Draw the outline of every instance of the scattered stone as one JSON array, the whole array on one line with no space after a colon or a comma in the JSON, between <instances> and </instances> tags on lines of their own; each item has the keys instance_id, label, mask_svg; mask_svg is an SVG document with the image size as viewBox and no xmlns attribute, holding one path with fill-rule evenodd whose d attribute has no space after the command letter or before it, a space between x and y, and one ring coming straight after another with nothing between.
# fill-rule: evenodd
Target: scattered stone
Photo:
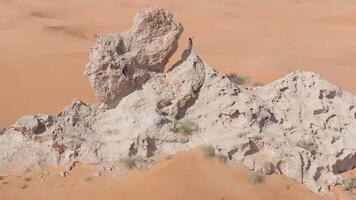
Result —
<instances>
[{"instance_id":1,"label":"scattered stone","mask_svg":"<svg viewBox=\"0 0 356 200\"><path fill-rule=\"evenodd\" d=\"M67 176L67 172L63 171L58 174L62 177L66 177Z\"/></svg>"},{"instance_id":2,"label":"scattered stone","mask_svg":"<svg viewBox=\"0 0 356 200\"><path fill-rule=\"evenodd\" d=\"M102 175L101 174L99 171L95 171L93 174L94 177L98 177Z\"/></svg>"}]
</instances>

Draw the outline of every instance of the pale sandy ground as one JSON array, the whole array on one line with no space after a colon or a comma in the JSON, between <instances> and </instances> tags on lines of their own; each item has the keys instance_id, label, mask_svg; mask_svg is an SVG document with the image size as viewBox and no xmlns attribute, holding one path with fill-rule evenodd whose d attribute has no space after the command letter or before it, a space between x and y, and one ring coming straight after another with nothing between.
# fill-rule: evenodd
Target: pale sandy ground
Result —
<instances>
[{"instance_id":1,"label":"pale sandy ground","mask_svg":"<svg viewBox=\"0 0 356 200\"><path fill-rule=\"evenodd\" d=\"M13 176L0 180L0 199L17 200L80 200L156 200L235 200L239 199L258 200L331 200L335 198L318 195L309 191L303 186L285 177L277 175L266 176L263 182L259 184L251 184L248 180L248 171L240 167L232 166L228 164L224 164L216 160L206 159L197 151L176 155L172 160L162 161L149 170L141 172L136 171L119 178L113 178L107 174L87 180L87 177L91 177L92 171L90 167L82 166L75 167L69 176L63 178L58 175L58 169L46 169L42 178L38 178L38 172L31 172L26 175L17 177ZM339 200L351 200L350 194L338 193ZM29 176L31 180L25 181ZM26 188L21 189L25 183ZM50 172L47 176L46 172Z\"/></svg>"},{"instance_id":2,"label":"pale sandy ground","mask_svg":"<svg viewBox=\"0 0 356 200\"><path fill-rule=\"evenodd\" d=\"M252 77L253 81L258 80L266 83L299 68L310 70L320 73L327 79L343 88L356 94L356 38L356 2L352 0L196 0L192 1L170 0L65 0L59 1L47 0L0 0L0 127L10 126L20 115L36 113L54 113L69 103L76 97L89 102L96 102L86 78L82 76L83 68L87 60L89 47L93 44L95 34L100 34L125 31L130 26L133 15L140 8L153 5L164 7L172 11L185 27L179 51L185 46L187 37L193 36L196 48L204 60L223 72L235 72ZM180 55L176 54L175 61Z\"/></svg>"}]
</instances>

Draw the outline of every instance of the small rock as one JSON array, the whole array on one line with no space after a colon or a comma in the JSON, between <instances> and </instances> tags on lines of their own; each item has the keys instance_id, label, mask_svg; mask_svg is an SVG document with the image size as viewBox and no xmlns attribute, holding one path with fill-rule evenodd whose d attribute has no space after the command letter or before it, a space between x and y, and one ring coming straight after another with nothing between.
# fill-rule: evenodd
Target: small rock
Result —
<instances>
[{"instance_id":1,"label":"small rock","mask_svg":"<svg viewBox=\"0 0 356 200\"><path fill-rule=\"evenodd\" d=\"M66 177L67 176L67 172L63 171L58 174L62 177Z\"/></svg>"}]
</instances>

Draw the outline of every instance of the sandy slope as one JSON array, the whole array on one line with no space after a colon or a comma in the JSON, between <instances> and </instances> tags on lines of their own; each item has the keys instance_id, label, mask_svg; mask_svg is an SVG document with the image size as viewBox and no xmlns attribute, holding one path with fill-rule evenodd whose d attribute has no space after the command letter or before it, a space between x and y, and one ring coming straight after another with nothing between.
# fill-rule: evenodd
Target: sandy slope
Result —
<instances>
[{"instance_id":1,"label":"sandy slope","mask_svg":"<svg viewBox=\"0 0 356 200\"><path fill-rule=\"evenodd\" d=\"M136 171L120 178L113 178L106 174L99 177L94 177L91 181L85 180L91 173L90 168L83 166L76 167L67 178L62 178L58 176L58 169L50 169L48 174L41 179L37 177L37 173L33 172L21 177L8 177L0 181L1 183L8 182L7 184L0 184L0 199L25 200L39 200L46 199L59 200L63 199L70 200L76 200L80 199L91 200L98 200L102 199L109 200L134 200L138 199L153 200L162 199L169 200L173 199L186 200L228 200L232 199L267 200L306 200L331 199L314 194L301 185L291 180L281 176L275 175L265 177L264 183L258 184L251 184L248 180L248 173L245 169L220 163L219 161L205 159L198 151L194 151L176 156L173 160L163 161L147 171L141 172ZM24 181L24 177L32 177L29 182ZM26 183L27 188L21 190L22 183Z\"/></svg>"},{"instance_id":2,"label":"sandy slope","mask_svg":"<svg viewBox=\"0 0 356 200\"><path fill-rule=\"evenodd\" d=\"M40 0L0 0L0 126L7 126L20 116L35 113L53 113L70 103L73 98L77 97L93 103L95 100L88 83L82 72L88 56L88 49L93 43L94 35L107 33L124 31L130 26L133 15L141 7L153 5L164 7L174 12L176 18L184 24L185 30L180 44L185 43L188 36L193 36L196 48L205 61L224 72L235 71L241 74L250 76L255 80L268 82L298 68L308 69L320 73L332 82L356 94L356 86L354 76L356 72L356 41L354 37L356 33L356 2L351 0L197 0L193 1L159 0L64 0L60 1ZM180 57L176 53L175 58Z\"/></svg>"}]
</instances>

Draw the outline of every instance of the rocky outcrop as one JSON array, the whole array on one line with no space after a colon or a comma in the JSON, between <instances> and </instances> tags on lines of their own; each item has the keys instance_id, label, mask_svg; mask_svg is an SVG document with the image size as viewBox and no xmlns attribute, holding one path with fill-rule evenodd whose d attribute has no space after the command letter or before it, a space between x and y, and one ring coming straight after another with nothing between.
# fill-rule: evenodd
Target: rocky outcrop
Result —
<instances>
[{"instance_id":1,"label":"rocky outcrop","mask_svg":"<svg viewBox=\"0 0 356 200\"><path fill-rule=\"evenodd\" d=\"M207 144L213 144L219 153L226 155L231 162L243 165L252 170L260 170L265 174L280 173L296 180L314 191L328 192L332 186L340 181L339 174L356 166L356 97L323 80L319 75L311 72L297 71L265 86L252 88L235 84L223 74L216 71L203 61L194 51L191 40L181 59L167 73L159 73L166 62L163 57L167 58L166 34L155 34L167 30L178 30L171 38L177 38L181 31L181 27L171 21L171 15L165 11L157 9L149 9L138 14L134 28L123 34L119 34L117 38L136 38L129 43L132 48L123 54L105 54L111 57L105 61L109 66L116 66L117 60L133 53L138 46L143 48L131 58L137 62L129 66L134 73L148 73L150 77L139 83L140 87L118 87L121 83L122 72L114 73L110 70L102 73L94 70L102 64L94 63L94 57L100 54L92 54L86 70L96 92L102 94L107 104L89 105L77 100L56 115L51 116L43 115L27 116L19 119L11 128L6 130L0 137L0 169L4 170L16 163L24 168L50 163L66 165L69 170L75 161L87 164L98 164L109 170L122 170L120 159L130 157L148 158L160 153L174 153ZM97 42L94 52L106 52L107 44ZM139 28L141 32L151 32L140 40L136 40ZM152 55L146 47L155 51ZM164 55L158 59L157 54ZM111 106L113 101L118 105ZM122 79L126 81L134 79Z\"/></svg>"},{"instance_id":2,"label":"rocky outcrop","mask_svg":"<svg viewBox=\"0 0 356 200\"><path fill-rule=\"evenodd\" d=\"M173 15L166 10L154 8L150 8L142 10L135 16L133 25L129 31L123 33L99 36L93 48L91 48L89 60L85 70L85 75L87 75L98 99L114 108L121 99L135 89L139 88L156 72L162 72L169 59L176 50L178 45L178 40L184 28L180 24L173 21Z\"/></svg>"}]
</instances>

